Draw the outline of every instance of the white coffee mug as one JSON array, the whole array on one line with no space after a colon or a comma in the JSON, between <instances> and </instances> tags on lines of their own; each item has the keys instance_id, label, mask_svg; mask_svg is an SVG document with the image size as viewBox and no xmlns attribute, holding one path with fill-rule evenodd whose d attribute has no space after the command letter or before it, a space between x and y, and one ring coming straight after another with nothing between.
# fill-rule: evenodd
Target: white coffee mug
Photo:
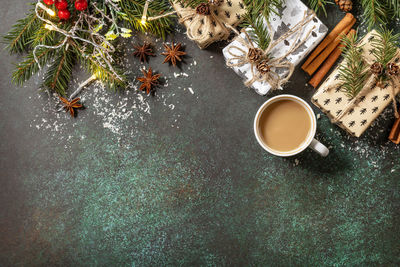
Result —
<instances>
[{"instance_id":1,"label":"white coffee mug","mask_svg":"<svg viewBox=\"0 0 400 267\"><path fill-rule=\"evenodd\" d=\"M259 109L255 117L254 124L254 131L256 138L258 142L265 150L274 155L283 157L287 157L295 155L300 153L309 147L319 154L324 157L328 155L329 151L327 147L315 139L314 137L316 133L316 118L314 113L311 107L305 101L298 97L293 95L283 94L271 98L264 103ZM263 112L267 107L273 103L282 100L289 100L294 101L300 104L304 107L308 114L311 122L311 128L306 139L302 144L302 145L290 151L280 151L273 149L265 144L262 139L259 125L259 121L261 116Z\"/></svg>"}]
</instances>

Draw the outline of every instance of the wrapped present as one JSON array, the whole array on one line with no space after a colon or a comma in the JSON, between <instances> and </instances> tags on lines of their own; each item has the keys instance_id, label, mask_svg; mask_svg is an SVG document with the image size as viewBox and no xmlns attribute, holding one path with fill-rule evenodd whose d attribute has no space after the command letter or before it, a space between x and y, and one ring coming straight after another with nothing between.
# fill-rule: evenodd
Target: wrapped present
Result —
<instances>
[{"instance_id":1,"label":"wrapped present","mask_svg":"<svg viewBox=\"0 0 400 267\"><path fill-rule=\"evenodd\" d=\"M195 8L186 7L178 1L173 1L173 7L177 12L179 18L179 22L184 24L187 29L187 34L190 39L196 42L202 50L214 42L227 39L232 31L225 25L229 25L235 27L241 22L246 12L245 6L242 0L211 0L207 3L203 3Z\"/></svg>"},{"instance_id":2,"label":"wrapped present","mask_svg":"<svg viewBox=\"0 0 400 267\"><path fill-rule=\"evenodd\" d=\"M227 46L223 49L223 53L229 67L232 67L234 71L246 80L245 84L254 89L258 94L265 95L272 89L279 89L290 77L295 66L314 49L317 44L323 39L329 29L299 0L286 0L282 8L275 14L271 14L268 22L264 19L264 23L269 32L272 41L268 51L263 51L271 58L270 63L274 63L275 67L270 64L267 67L262 65L257 68L256 62L249 62L248 53L252 53L253 49L258 47L252 40L247 37L244 31ZM263 71L269 67L270 70L266 76Z\"/></svg>"},{"instance_id":3,"label":"wrapped present","mask_svg":"<svg viewBox=\"0 0 400 267\"><path fill-rule=\"evenodd\" d=\"M362 134L388 105L395 102L395 95L399 92L400 88L393 83L393 79L388 80L383 84L377 87L376 78L372 75L368 78L360 92L353 98L349 98L341 87L343 83L340 78L339 66L331 74L312 97L312 102L324 112L331 120L331 121L347 131L353 136L360 137ZM371 41L378 36L375 30L365 36L361 41L359 45L362 50L363 57L372 70L374 66L373 48L371 45ZM396 55L391 62L398 62L400 58L400 49L399 48ZM347 64L343 60L339 65ZM396 65L393 63L389 63L388 65ZM396 83L399 83L397 79Z\"/></svg>"}]
</instances>

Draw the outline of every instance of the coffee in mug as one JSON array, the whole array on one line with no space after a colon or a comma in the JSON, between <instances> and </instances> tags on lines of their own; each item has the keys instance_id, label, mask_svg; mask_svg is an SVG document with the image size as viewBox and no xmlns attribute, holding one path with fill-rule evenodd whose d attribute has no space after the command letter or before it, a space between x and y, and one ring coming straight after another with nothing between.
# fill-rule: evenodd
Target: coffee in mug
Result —
<instances>
[{"instance_id":1,"label":"coffee in mug","mask_svg":"<svg viewBox=\"0 0 400 267\"><path fill-rule=\"evenodd\" d=\"M275 150L282 151L291 151L301 146L306 140L311 128L311 121L306 109L300 104L294 101L286 99L282 99L273 103L266 108L261 115L259 123L261 138L266 145Z\"/></svg>"},{"instance_id":2,"label":"coffee in mug","mask_svg":"<svg viewBox=\"0 0 400 267\"><path fill-rule=\"evenodd\" d=\"M291 156L299 153L309 146L323 156L327 155L329 151L326 147L314 139L316 128L316 121L314 113L309 105L303 100L295 96L289 95L280 95L272 98L263 104L257 113L254 125L254 129L257 140L264 149L273 154L280 156Z\"/></svg>"}]
</instances>

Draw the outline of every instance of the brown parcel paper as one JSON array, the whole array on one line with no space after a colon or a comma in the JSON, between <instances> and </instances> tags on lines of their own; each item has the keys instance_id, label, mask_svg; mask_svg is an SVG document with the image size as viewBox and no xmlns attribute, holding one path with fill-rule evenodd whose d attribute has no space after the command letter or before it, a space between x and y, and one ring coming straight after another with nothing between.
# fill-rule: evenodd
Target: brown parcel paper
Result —
<instances>
[{"instance_id":1,"label":"brown parcel paper","mask_svg":"<svg viewBox=\"0 0 400 267\"><path fill-rule=\"evenodd\" d=\"M383 88L375 87L364 94L356 96L358 98L355 105L345 114L342 117L336 124L354 136L360 137L362 134L388 105L392 102L392 90L391 85L388 81ZM339 65L321 86L312 98L312 102L325 113L326 113L331 120L336 118L351 100L345 94L341 89L340 84L341 84L339 70ZM377 31L372 31L365 36L361 41L361 45L363 45L363 55L369 65L373 64L374 58L371 51L373 49L370 43ZM394 57L394 62L398 62L400 57L400 49L399 49L395 58ZM399 93L399 88L395 88L395 94Z\"/></svg>"},{"instance_id":2,"label":"brown parcel paper","mask_svg":"<svg viewBox=\"0 0 400 267\"><path fill-rule=\"evenodd\" d=\"M225 0L218 6L211 6L211 11L219 18L221 23L211 23L211 30L204 38L200 40L195 40L201 50L205 48L214 42L228 39L230 32L224 25L225 22L235 28L243 19L246 13L246 9L244 4L242 0ZM189 7L185 8L182 4L177 1L173 1L173 7L177 12L179 18L182 18L182 16L186 16L189 11L195 14L196 10ZM183 22L186 28L191 27L189 26L197 27L197 29L191 29L197 32L201 32L205 27L204 23L205 19L202 19L202 23L193 23L192 25L192 20L187 20ZM207 15L198 15L196 16L201 16L205 18Z\"/></svg>"}]
</instances>

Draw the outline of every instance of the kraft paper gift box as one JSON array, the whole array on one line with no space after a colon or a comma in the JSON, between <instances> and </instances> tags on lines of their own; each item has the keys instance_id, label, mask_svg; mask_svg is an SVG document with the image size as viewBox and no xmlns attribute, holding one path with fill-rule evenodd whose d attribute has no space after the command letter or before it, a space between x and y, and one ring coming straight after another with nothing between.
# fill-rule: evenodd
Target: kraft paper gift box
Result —
<instances>
[{"instance_id":1,"label":"kraft paper gift box","mask_svg":"<svg viewBox=\"0 0 400 267\"><path fill-rule=\"evenodd\" d=\"M313 96L311 101L319 108L332 120L341 118L335 123L353 136L360 137L371 124L392 101L392 87L390 82L385 82L383 88L374 86L370 89L366 88L366 92L356 96L355 105L352 105L344 115L343 111L352 99L348 98L345 93L341 88L342 81L340 79L340 75L339 71L340 65L345 63L343 60L324 82ZM374 57L372 54L372 48L370 41L375 37L376 31L372 31L361 40L360 45L363 50L363 55L369 67L374 61ZM398 50L397 55L392 61L398 62L400 57L400 50ZM399 92L399 88L394 88L395 95Z\"/></svg>"},{"instance_id":2,"label":"kraft paper gift box","mask_svg":"<svg viewBox=\"0 0 400 267\"><path fill-rule=\"evenodd\" d=\"M214 42L228 39L232 31L224 25L229 24L230 26L235 27L242 21L244 16L246 13L246 9L242 0L215 0L212 2L217 2L220 4L207 4L210 10L209 15L200 14L196 12L196 8L185 7L183 4L178 1L174 1L172 4L178 15L180 23L183 23L187 30L188 37L196 42L199 48L204 49Z\"/></svg>"},{"instance_id":3,"label":"kraft paper gift box","mask_svg":"<svg viewBox=\"0 0 400 267\"><path fill-rule=\"evenodd\" d=\"M298 65L300 61L308 55L324 37L328 31L328 28L315 16L310 22L305 25L301 31L301 35L298 39L295 33L277 45L271 52L272 57L281 57L288 51L295 40L301 40L305 38L310 30L312 30L307 40L297 49L285 58L294 65ZM299 0L286 0L282 8L277 13L271 14L269 21L271 31L269 31L272 40L276 40L287 32L303 20L305 12L310 13L312 12ZM239 67L232 67L237 74L247 81L253 79L250 64L246 64ZM258 94L263 95L267 94L271 89L271 85L266 82L254 81L250 87L254 89ZM236 46L248 52L248 48L242 45L239 41L234 39L228 46L223 49L223 53L226 60L228 60L233 57L228 52L229 47ZM283 77L289 72L286 70L281 70L277 69L276 73ZM244 34L242 32L240 37L244 38ZM268 27L264 18L265 26Z\"/></svg>"}]
</instances>

